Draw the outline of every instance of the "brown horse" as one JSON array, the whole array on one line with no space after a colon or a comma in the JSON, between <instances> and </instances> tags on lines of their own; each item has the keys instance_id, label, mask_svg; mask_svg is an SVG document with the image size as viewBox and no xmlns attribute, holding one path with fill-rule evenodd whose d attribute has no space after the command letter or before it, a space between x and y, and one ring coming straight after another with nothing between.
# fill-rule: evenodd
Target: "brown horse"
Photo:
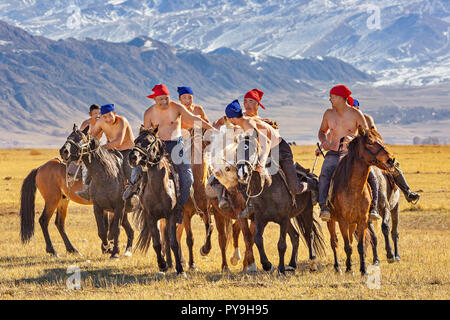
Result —
<instances>
[{"instance_id":1,"label":"brown horse","mask_svg":"<svg viewBox=\"0 0 450 320\"><path fill-rule=\"evenodd\" d=\"M77 180L69 190L66 181L66 165L56 158L47 162L38 168L32 170L24 180L21 189L21 204L20 208L21 226L21 238L23 243L27 243L32 238L34 234L35 198L37 188L44 199L45 203L44 209L39 220L46 243L46 252L56 256L57 254L49 235L48 228L49 222L55 211L57 212L55 223L60 234L63 240L68 253L75 253L79 254L78 250L74 247L69 239L65 230L65 221L67 214L68 205L70 201L85 205L93 204L76 195L76 191L82 189L82 182Z\"/></svg>"},{"instance_id":2,"label":"brown horse","mask_svg":"<svg viewBox=\"0 0 450 320\"><path fill-rule=\"evenodd\" d=\"M376 166L383 170L390 170L393 168L394 160L392 156L386 149L380 135L373 129L367 131L359 126L358 131L359 135L350 142L348 146L348 154L342 158L337 167L332 179L329 194L329 206L331 214L331 218L327 225L330 233L331 245L334 255L335 262L334 267L337 272L341 272L336 252L337 244L337 238L335 228L335 223L338 222L341 233L344 240L344 248L347 256L346 265L346 272L351 272L352 268L351 259L352 249L351 245L354 232L357 231L358 239L358 251L360 258L360 271L362 275L366 275L365 254L365 242L367 235L375 238L375 232L366 233L369 226L369 207L371 200L371 193L367 181L371 165Z\"/></svg>"}]
</instances>

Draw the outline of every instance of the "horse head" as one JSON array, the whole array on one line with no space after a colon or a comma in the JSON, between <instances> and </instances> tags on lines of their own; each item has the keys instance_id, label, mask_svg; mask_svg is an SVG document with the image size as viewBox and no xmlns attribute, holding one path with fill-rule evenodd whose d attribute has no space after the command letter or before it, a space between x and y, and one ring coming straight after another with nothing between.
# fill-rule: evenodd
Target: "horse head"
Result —
<instances>
[{"instance_id":1,"label":"horse head","mask_svg":"<svg viewBox=\"0 0 450 320\"><path fill-rule=\"evenodd\" d=\"M358 130L359 136L352 141L349 145L349 150L354 147L358 153L359 157L365 161L369 165L374 165L378 167L383 170L391 171L394 167L395 159L391 153L387 150L383 140L379 133L374 129L366 130L359 125Z\"/></svg>"},{"instance_id":2,"label":"horse head","mask_svg":"<svg viewBox=\"0 0 450 320\"><path fill-rule=\"evenodd\" d=\"M147 129L141 125L139 136L134 140L135 146L129 154L129 162L132 167L136 167L140 165L144 167L152 166L158 164L162 158L164 153L162 143L157 134L158 132L158 126L154 129Z\"/></svg>"},{"instance_id":3,"label":"horse head","mask_svg":"<svg viewBox=\"0 0 450 320\"><path fill-rule=\"evenodd\" d=\"M75 161L80 162L83 156L91 150L98 148L99 141L90 137L88 133L89 127L86 127L83 131L79 130L76 124L74 124L73 130L62 147L60 148L59 153L61 157L64 162L68 162Z\"/></svg>"},{"instance_id":4,"label":"horse head","mask_svg":"<svg viewBox=\"0 0 450 320\"><path fill-rule=\"evenodd\" d=\"M237 176L240 184L248 184L250 180L252 173L255 169L258 163L259 157L259 149L258 136L255 130L251 135L247 134L245 135L241 135L238 139L236 154L236 162Z\"/></svg>"}]
</instances>

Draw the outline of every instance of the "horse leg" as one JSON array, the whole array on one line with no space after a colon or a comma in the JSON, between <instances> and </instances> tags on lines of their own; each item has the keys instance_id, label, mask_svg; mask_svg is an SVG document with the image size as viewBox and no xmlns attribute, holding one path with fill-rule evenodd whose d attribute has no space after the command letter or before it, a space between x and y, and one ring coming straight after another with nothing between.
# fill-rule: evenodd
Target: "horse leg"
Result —
<instances>
[{"instance_id":1,"label":"horse leg","mask_svg":"<svg viewBox=\"0 0 450 320\"><path fill-rule=\"evenodd\" d=\"M175 257L175 268L177 272L178 275L183 275L186 279L186 274L184 273L182 264L181 263L179 252L179 244L177 240L176 233L177 229L176 224L176 218L174 214L171 214L168 220L169 237L170 241L170 246Z\"/></svg>"},{"instance_id":2,"label":"horse leg","mask_svg":"<svg viewBox=\"0 0 450 320\"><path fill-rule=\"evenodd\" d=\"M370 220L368 224L368 229L370 233L371 244L372 248L373 256L373 263L374 265L378 265L379 264L379 260L377 250L377 245L378 243L376 234L374 228L373 224Z\"/></svg>"},{"instance_id":3,"label":"horse leg","mask_svg":"<svg viewBox=\"0 0 450 320\"><path fill-rule=\"evenodd\" d=\"M297 267L297 259L299 244L299 234L295 229L292 224L293 223L289 223L287 231L291 241L292 245L292 252L291 259L288 266L286 267L286 271L294 271Z\"/></svg>"},{"instance_id":4,"label":"horse leg","mask_svg":"<svg viewBox=\"0 0 450 320\"><path fill-rule=\"evenodd\" d=\"M152 237L153 245L154 250L157 256L157 261L160 272L164 272L168 270L168 266L165 260L164 261L163 251L161 243L161 238L160 233L157 227L157 221L154 219L150 219L150 228Z\"/></svg>"},{"instance_id":5,"label":"horse leg","mask_svg":"<svg viewBox=\"0 0 450 320\"><path fill-rule=\"evenodd\" d=\"M113 244L113 234L111 231L111 226L110 215L111 213L107 211L104 211L103 220L105 228L107 231L107 237L110 249L109 248L109 253L111 252Z\"/></svg>"},{"instance_id":6,"label":"horse leg","mask_svg":"<svg viewBox=\"0 0 450 320\"><path fill-rule=\"evenodd\" d=\"M232 229L233 229L233 246L234 250L232 258L231 257L230 261L232 265L237 265L241 259L241 256L239 248L239 235L241 231L240 226L238 221L234 221Z\"/></svg>"},{"instance_id":7,"label":"horse leg","mask_svg":"<svg viewBox=\"0 0 450 320\"><path fill-rule=\"evenodd\" d=\"M335 227L336 225L336 221L332 219L326 223L330 234L330 242L331 246L334 256L335 263L334 264L334 268L336 272L340 273L342 272L340 266L338 259L337 252L337 248L338 240Z\"/></svg>"},{"instance_id":8,"label":"horse leg","mask_svg":"<svg viewBox=\"0 0 450 320\"><path fill-rule=\"evenodd\" d=\"M58 255L53 245L49 234L48 229L49 222L55 210L56 210L58 201L55 199L51 199L54 201L46 201L43 211L39 219L39 221L44 237L46 244L46 252L53 255L53 256L58 257Z\"/></svg>"},{"instance_id":9,"label":"horse leg","mask_svg":"<svg viewBox=\"0 0 450 320\"><path fill-rule=\"evenodd\" d=\"M344 242L344 249L346 253L347 258L346 261L346 272L348 273L352 272L352 266L351 262L352 248L350 244L349 233L349 228L347 222L343 221L339 221L338 223Z\"/></svg>"},{"instance_id":10,"label":"horse leg","mask_svg":"<svg viewBox=\"0 0 450 320\"><path fill-rule=\"evenodd\" d=\"M286 242L286 236L288 225L290 223L289 219L285 219L287 220L282 221L280 225L280 234L278 243L277 248L278 246L279 259L278 272L284 275L285 273L284 258L287 247Z\"/></svg>"},{"instance_id":11,"label":"horse leg","mask_svg":"<svg viewBox=\"0 0 450 320\"><path fill-rule=\"evenodd\" d=\"M242 231L246 249L244 257L243 266L244 271L248 273L253 273L257 271L253 253L253 247L254 241L253 237L254 237L248 225L248 223L247 219L238 219L240 227Z\"/></svg>"},{"instance_id":12,"label":"horse leg","mask_svg":"<svg viewBox=\"0 0 450 320\"><path fill-rule=\"evenodd\" d=\"M390 214L388 210L385 210L385 212L382 223L381 227L383 235L385 239L385 248L386 252L387 260L390 263L394 262L394 256L390 242Z\"/></svg>"},{"instance_id":13,"label":"horse leg","mask_svg":"<svg viewBox=\"0 0 450 320\"><path fill-rule=\"evenodd\" d=\"M398 204L397 204L392 211L392 237L394 245L395 260L396 262L400 261L400 258L398 246L399 234L398 230L399 216L399 209Z\"/></svg>"},{"instance_id":14,"label":"horse leg","mask_svg":"<svg viewBox=\"0 0 450 320\"><path fill-rule=\"evenodd\" d=\"M194 242L193 234L191 225L192 213L188 212L183 219L183 223L186 231L186 243L188 247L189 253L189 269L194 271L198 271L198 270L194 262L193 248Z\"/></svg>"},{"instance_id":15,"label":"horse leg","mask_svg":"<svg viewBox=\"0 0 450 320\"><path fill-rule=\"evenodd\" d=\"M364 245L367 229L364 222L359 224L358 225L358 239L359 237L358 244L358 251L360 258L360 271L362 275L366 275L367 273L365 263L365 254Z\"/></svg>"},{"instance_id":16,"label":"horse leg","mask_svg":"<svg viewBox=\"0 0 450 320\"><path fill-rule=\"evenodd\" d=\"M124 215L122 222L122 226L124 229L126 233L127 237L127 243L126 250L124 254L124 256L130 257L132 254L133 243L134 237L134 231L128 219L128 213L125 212Z\"/></svg>"},{"instance_id":17,"label":"horse leg","mask_svg":"<svg viewBox=\"0 0 450 320\"><path fill-rule=\"evenodd\" d=\"M101 239L102 243L101 247L102 253L109 253L109 243L107 237L108 230L104 224L104 213L103 208L98 205L94 203L94 213L97 225L98 233L99 238Z\"/></svg>"},{"instance_id":18,"label":"horse leg","mask_svg":"<svg viewBox=\"0 0 450 320\"><path fill-rule=\"evenodd\" d=\"M163 242L163 250L165 254L168 267L169 269L173 268L173 264L172 259L170 241L170 231L169 226L168 219L164 219L164 222L161 221L161 225L163 236L164 241Z\"/></svg>"},{"instance_id":19,"label":"horse leg","mask_svg":"<svg viewBox=\"0 0 450 320\"><path fill-rule=\"evenodd\" d=\"M268 223L257 218L258 215L255 215L255 230L254 241L258 249L260 256L260 261L263 267L263 270L268 271L272 271L273 267L266 255L264 248L263 239L263 235L264 229L267 224Z\"/></svg>"},{"instance_id":20,"label":"horse leg","mask_svg":"<svg viewBox=\"0 0 450 320\"><path fill-rule=\"evenodd\" d=\"M225 228L225 217L217 213L215 213L215 220L216 228L218 232L218 239L219 245L221 252L222 258L222 262L221 271L224 272L230 272L229 268L227 264L226 252L227 238L227 234Z\"/></svg>"},{"instance_id":21,"label":"horse leg","mask_svg":"<svg viewBox=\"0 0 450 320\"><path fill-rule=\"evenodd\" d=\"M68 200L61 200L59 204L57 209L57 213L55 223L58 230L64 242L66 249L67 253L75 253L81 255L74 247L69 239L67 234L65 230L65 221L67 214L67 210L69 202Z\"/></svg>"},{"instance_id":22,"label":"horse leg","mask_svg":"<svg viewBox=\"0 0 450 320\"><path fill-rule=\"evenodd\" d=\"M212 247L211 244L211 237L213 228L211 220L211 212L208 210L206 210L206 214L201 215L203 221L205 225L206 236L205 243L200 249L200 253L203 257L204 256L208 255Z\"/></svg>"},{"instance_id":23,"label":"horse leg","mask_svg":"<svg viewBox=\"0 0 450 320\"><path fill-rule=\"evenodd\" d=\"M114 215L113 219L111 223L111 230L113 238L114 244L111 254L110 258L113 259L118 259L120 250L119 246L120 226L122 223L124 213L125 209L124 205L121 205L114 209Z\"/></svg>"},{"instance_id":24,"label":"horse leg","mask_svg":"<svg viewBox=\"0 0 450 320\"><path fill-rule=\"evenodd\" d=\"M183 213L183 221L182 223L177 225L176 230L176 234L177 240L179 244L179 253L181 262L185 267L186 265L186 261L184 258L182 253L181 242L183 231L185 228L185 222L188 218L189 220L186 210L184 210ZM170 248L169 251L170 253Z\"/></svg>"}]
</instances>

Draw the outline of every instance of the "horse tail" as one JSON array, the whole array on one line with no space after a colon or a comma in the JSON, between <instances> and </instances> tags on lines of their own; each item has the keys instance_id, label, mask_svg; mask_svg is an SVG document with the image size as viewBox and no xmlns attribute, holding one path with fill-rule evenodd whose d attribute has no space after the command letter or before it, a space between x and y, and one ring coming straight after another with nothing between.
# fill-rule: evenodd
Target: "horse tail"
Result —
<instances>
[{"instance_id":1,"label":"horse tail","mask_svg":"<svg viewBox=\"0 0 450 320\"><path fill-rule=\"evenodd\" d=\"M137 243L137 248L143 252L146 253L148 250L150 246L152 238L152 229L150 225L149 219L147 219L146 214L146 210L140 210L136 213L135 217L136 219L134 220L140 227L141 228L139 236Z\"/></svg>"},{"instance_id":2,"label":"horse tail","mask_svg":"<svg viewBox=\"0 0 450 320\"><path fill-rule=\"evenodd\" d=\"M39 168L37 168L32 170L24 180L22 185L21 192L20 218L21 220L21 228L20 230L22 243L26 243L30 241L34 234L35 221L35 197L37 188L36 181L36 176Z\"/></svg>"},{"instance_id":3,"label":"horse tail","mask_svg":"<svg viewBox=\"0 0 450 320\"><path fill-rule=\"evenodd\" d=\"M313 235L313 241L312 246L319 257L324 257L326 253L325 247L326 247L325 241L323 235L319 222L314 218L312 210L312 202L309 208L311 212L305 212L306 210L294 218L295 220L294 226L296 226L298 232L302 234L304 241L308 241L307 239ZM311 234L308 234L306 227L307 223L311 225L311 231L310 229ZM311 219L311 221L307 221L306 219Z\"/></svg>"}]
</instances>

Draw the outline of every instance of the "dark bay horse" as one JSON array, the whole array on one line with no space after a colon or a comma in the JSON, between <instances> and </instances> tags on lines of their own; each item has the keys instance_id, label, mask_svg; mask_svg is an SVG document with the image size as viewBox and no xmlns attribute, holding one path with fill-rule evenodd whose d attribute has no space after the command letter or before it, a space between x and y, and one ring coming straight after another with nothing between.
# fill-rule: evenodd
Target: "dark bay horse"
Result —
<instances>
[{"instance_id":1,"label":"dark bay horse","mask_svg":"<svg viewBox=\"0 0 450 320\"><path fill-rule=\"evenodd\" d=\"M175 267L178 275L186 276L181 263L181 259L179 251L179 244L176 235L176 216L174 211L177 199L176 189L174 181L174 171L165 152L162 140L157 136L158 128L149 130L141 128L140 134L135 140L135 146L129 154L130 165L134 167L141 166L147 177L146 183L140 197L142 208L137 218L141 226L141 230L138 241L138 246L142 251L146 252L153 240L153 247L156 253L158 266L161 272L167 271L168 265L163 255L161 241L161 237L157 225L158 220L165 219L167 224L166 228L167 230L168 241L175 257Z\"/></svg>"},{"instance_id":2,"label":"dark bay horse","mask_svg":"<svg viewBox=\"0 0 450 320\"><path fill-rule=\"evenodd\" d=\"M124 227L128 238L125 255L131 255L134 232L127 218L127 213L132 211L131 205L127 205L122 196L126 180L130 175L130 169L126 170L125 158L123 162L115 155L100 147L100 143L96 138L86 134L78 129L74 124L73 132L68 137L66 142L60 150L60 155L63 160L69 162L74 161L78 164L83 161L92 179L89 189L89 193L94 206L94 212L98 229L98 234L102 242L102 252L107 252L111 251L111 258L116 259L119 257L119 244L120 224ZM110 242L108 238L108 225L105 225L104 212L109 211L114 213L110 226L111 236L113 243L112 251L110 248Z\"/></svg>"},{"instance_id":3,"label":"dark bay horse","mask_svg":"<svg viewBox=\"0 0 450 320\"><path fill-rule=\"evenodd\" d=\"M308 190L297 196L294 203L288 187L279 170L276 174L270 176L262 174L255 170L258 160L258 153L259 144L255 135L245 135L240 138L236 160L237 168L237 175L235 179L245 188L245 195L252 203L254 210L255 235L254 240L259 252L262 266L265 271L272 271L274 268L268 259L264 249L263 236L264 230L268 222L274 222L280 225L280 234L278 244L279 259L278 270L281 274L285 273L284 257L286 249L286 233L290 236L293 246L293 252L289 265L291 270L296 268L296 263L299 232L306 241L309 250L310 268L313 271L317 270L317 263L316 254L320 255L324 254L324 243L319 223L314 219L311 189L316 184L308 183ZM294 224L290 223L293 218Z\"/></svg>"},{"instance_id":4,"label":"dark bay horse","mask_svg":"<svg viewBox=\"0 0 450 320\"><path fill-rule=\"evenodd\" d=\"M334 255L335 262L334 267L337 272L341 272L336 251L337 245L337 239L335 227L337 221L344 241L344 248L347 256L346 263L346 271L351 272L352 268L351 259L352 249L351 244L355 230L357 231L358 239L358 251L360 258L360 271L362 275L366 275L365 254L365 247L366 236L375 237L372 241L374 253L374 261L376 258L376 236L372 229L367 235L367 229L372 227L369 223L369 207L371 200L371 193L368 186L367 179L371 166L376 166L383 170L391 170L394 164L394 160L391 154L387 150L380 135L373 129L367 131L360 127L358 129L358 136L351 141L348 146L348 153L340 161L333 176L328 198L331 217L327 224L330 233L331 245Z\"/></svg>"}]
</instances>

